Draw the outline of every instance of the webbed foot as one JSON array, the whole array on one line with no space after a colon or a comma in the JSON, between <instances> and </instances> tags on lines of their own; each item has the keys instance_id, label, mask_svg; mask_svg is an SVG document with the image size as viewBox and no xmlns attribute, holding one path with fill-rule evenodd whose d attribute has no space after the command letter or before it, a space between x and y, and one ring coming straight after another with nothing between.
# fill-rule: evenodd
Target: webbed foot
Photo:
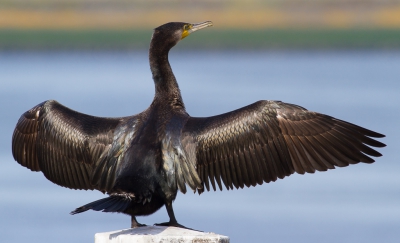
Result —
<instances>
[{"instance_id":1,"label":"webbed foot","mask_svg":"<svg viewBox=\"0 0 400 243\"><path fill-rule=\"evenodd\" d=\"M136 224L131 224L131 228L134 228L148 226L145 224L138 223Z\"/></svg>"},{"instance_id":2,"label":"webbed foot","mask_svg":"<svg viewBox=\"0 0 400 243\"><path fill-rule=\"evenodd\" d=\"M202 231L197 230L186 227L182 225L177 222L166 222L162 223L154 224L156 226L169 226L181 228L191 230L202 232Z\"/></svg>"},{"instance_id":3,"label":"webbed foot","mask_svg":"<svg viewBox=\"0 0 400 243\"><path fill-rule=\"evenodd\" d=\"M131 228L134 228L148 226L145 224L138 223L134 215L133 217L132 215L131 220Z\"/></svg>"}]
</instances>

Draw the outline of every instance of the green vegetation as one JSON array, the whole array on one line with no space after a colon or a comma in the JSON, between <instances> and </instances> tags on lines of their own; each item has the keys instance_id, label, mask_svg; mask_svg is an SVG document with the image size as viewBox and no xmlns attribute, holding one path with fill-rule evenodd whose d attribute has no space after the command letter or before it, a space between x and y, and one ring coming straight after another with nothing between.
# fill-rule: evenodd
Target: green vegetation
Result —
<instances>
[{"instance_id":1,"label":"green vegetation","mask_svg":"<svg viewBox=\"0 0 400 243\"><path fill-rule=\"evenodd\" d=\"M19 49L30 50L43 50L66 49L84 49L88 50L107 49L136 49L145 48L148 46L151 36L151 30L145 31L136 30L132 31L124 30L0 30L0 50L15 50Z\"/></svg>"},{"instance_id":2,"label":"green vegetation","mask_svg":"<svg viewBox=\"0 0 400 243\"><path fill-rule=\"evenodd\" d=\"M342 29L338 30L324 29L300 29L292 30L288 29L264 30L229 30L211 29L202 33L198 33L184 41L180 44L180 48L189 48L191 47L213 49L275 49L292 48L301 49L305 48L310 49L335 49L358 48L373 48L377 49L386 48L400 48L400 29ZM0 50L59 50L68 49L91 50L117 50L144 49L148 48L152 32L151 30L0 30Z\"/></svg>"}]
</instances>

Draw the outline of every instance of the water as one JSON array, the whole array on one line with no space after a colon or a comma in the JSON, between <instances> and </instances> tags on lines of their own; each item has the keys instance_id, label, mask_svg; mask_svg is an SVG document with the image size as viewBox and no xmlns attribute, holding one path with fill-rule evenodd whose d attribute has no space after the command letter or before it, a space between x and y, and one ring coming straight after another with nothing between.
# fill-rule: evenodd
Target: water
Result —
<instances>
[{"instance_id":1,"label":"water","mask_svg":"<svg viewBox=\"0 0 400 243\"><path fill-rule=\"evenodd\" d=\"M347 51L337 52L181 52L173 50L170 59L189 113L193 116L210 116L236 109L262 99L282 100L349 121L387 135L382 141L389 146L378 150L385 155L371 165L363 164L312 175L293 175L275 183L242 190L204 193L200 196L189 193L185 195L179 194L174 204L175 213L180 223L189 227L229 235L233 242L398 242L400 234L400 164L398 159L400 110L400 52ZM14 162L11 153L11 138L14 127L20 115L35 105L47 99L54 99L71 108L86 113L99 116L124 116L138 113L148 106L155 94L147 59L147 52L124 53L104 52L99 53L35 52L30 53L0 52L0 109L1 115L0 162L0 233L2 242L21 242L31 240L38 242L93 242L93 233L128 228L130 218L124 215L89 212L73 216L68 213L75 208L104 196L100 192L70 190L57 186L46 180L41 173L34 173ZM138 218L139 222L149 224L168 221L165 208L151 216Z\"/></svg>"}]
</instances>

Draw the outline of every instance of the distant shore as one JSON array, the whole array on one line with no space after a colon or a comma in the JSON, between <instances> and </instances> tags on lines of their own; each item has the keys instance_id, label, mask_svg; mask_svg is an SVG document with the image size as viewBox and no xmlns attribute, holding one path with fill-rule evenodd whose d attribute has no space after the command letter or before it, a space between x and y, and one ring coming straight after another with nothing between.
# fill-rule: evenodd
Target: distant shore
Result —
<instances>
[{"instance_id":1,"label":"distant shore","mask_svg":"<svg viewBox=\"0 0 400 243\"><path fill-rule=\"evenodd\" d=\"M309 48L315 49L362 48L389 49L400 48L400 3L376 0L366 1L351 0L345 1L328 0L320 1L298 0L265 1L261 0L238 1L193 1L187 2L176 0L165 1L117 0L111 2L106 0L87 1L79 0L45 0L41 1L29 0L14 1L10 0L0 1L0 50L45 50L72 49L99 50L103 49L116 50L147 49L149 44L153 28L170 21L198 22L208 20L214 21L213 27L181 43L180 48L234 49Z\"/></svg>"}]
</instances>

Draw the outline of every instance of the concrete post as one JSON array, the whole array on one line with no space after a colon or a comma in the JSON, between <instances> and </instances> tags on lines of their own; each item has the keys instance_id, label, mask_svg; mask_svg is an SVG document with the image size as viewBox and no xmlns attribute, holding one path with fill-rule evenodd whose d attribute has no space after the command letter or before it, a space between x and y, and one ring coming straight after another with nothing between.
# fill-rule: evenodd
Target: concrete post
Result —
<instances>
[{"instance_id":1,"label":"concrete post","mask_svg":"<svg viewBox=\"0 0 400 243\"><path fill-rule=\"evenodd\" d=\"M229 237L212 233L202 232L191 230L173 227L153 226L148 226L144 227L137 227L139 228L120 230L111 232L97 233L95 235L95 243L141 243L151 243L155 242L160 243L205 243L203 242L212 243L229 243Z\"/></svg>"}]
</instances>

